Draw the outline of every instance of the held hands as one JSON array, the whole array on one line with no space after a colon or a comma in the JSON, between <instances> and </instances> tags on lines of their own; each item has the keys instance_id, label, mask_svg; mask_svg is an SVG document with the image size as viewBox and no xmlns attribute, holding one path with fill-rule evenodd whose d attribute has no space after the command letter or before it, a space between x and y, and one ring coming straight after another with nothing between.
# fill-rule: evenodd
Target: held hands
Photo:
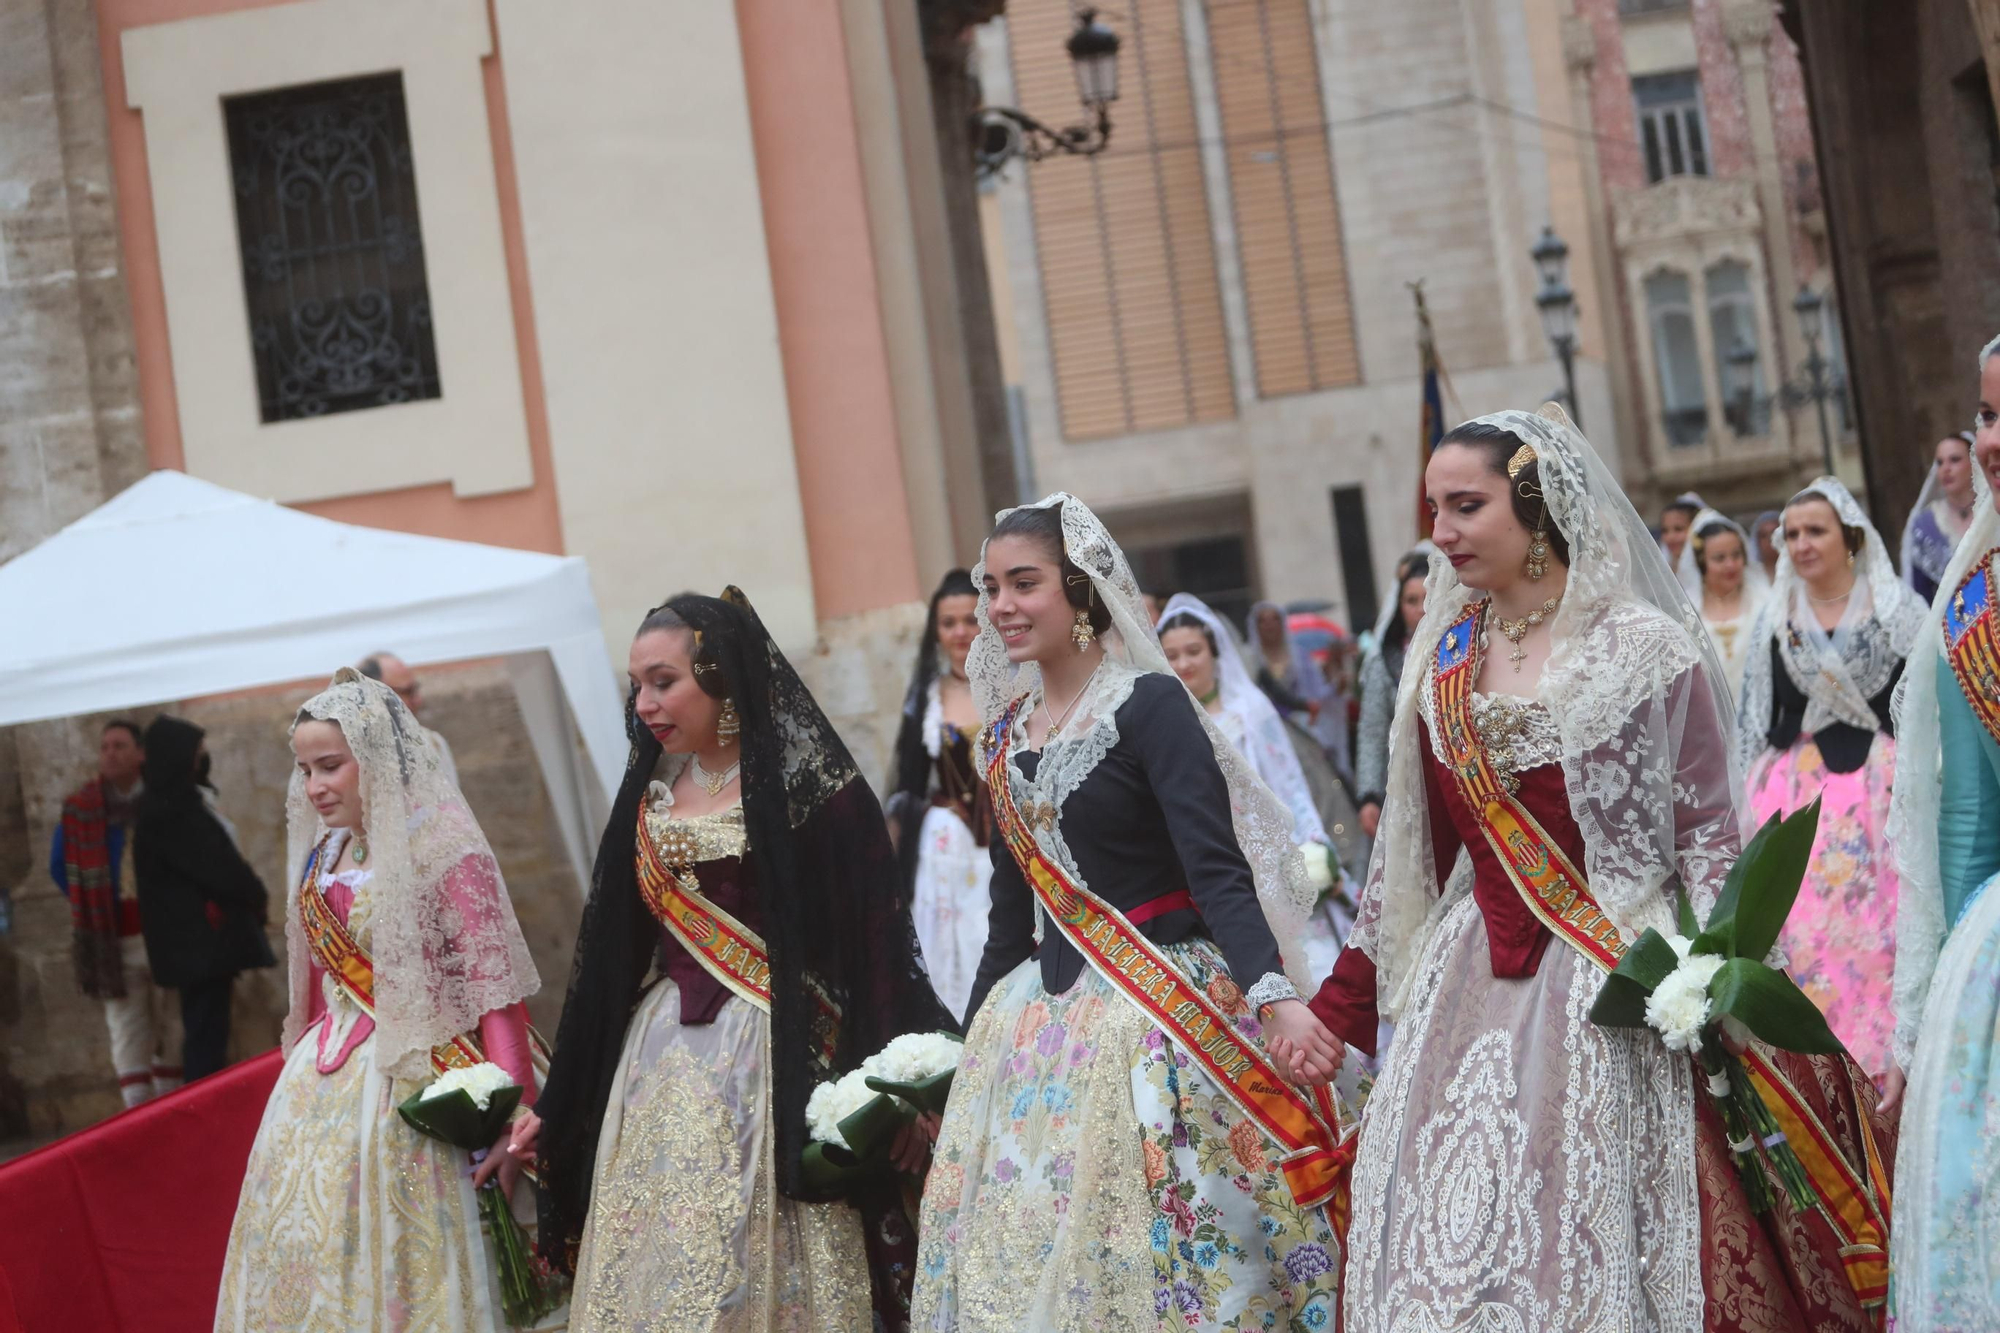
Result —
<instances>
[{"instance_id":1,"label":"held hands","mask_svg":"<svg viewBox=\"0 0 2000 1333\"><path fill-rule=\"evenodd\" d=\"M1303 1002L1291 998L1270 1005L1263 1027L1267 1049L1280 1072L1292 1083L1325 1086L1337 1073L1345 1057L1345 1045L1330 1033Z\"/></svg>"},{"instance_id":2,"label":"held hands","mask_svg":"<svg viewBox=\"0 0 2000 1333\"><path fill-rule=\"evenodd\" d=\"M511 1200L512 1190L525 1165L534 1159L541 1122L532 1110L526 1110L498 1136L472 1175L474 1189L482 1188L487 1180L497 1175L502 1193Z\"/></svg>"},{"instance_id":3,"label":"held hands","mask_svg":"<svg viewBox=\"0 0 2000 1333\"><path fill-rule=\"evenodd\" d=\"M1359 822L1365 835L1371 839L1377 836L1381 814L1381 804L1372 801L1360 807L1357 813Z\"/></svg>"}]
</instances>

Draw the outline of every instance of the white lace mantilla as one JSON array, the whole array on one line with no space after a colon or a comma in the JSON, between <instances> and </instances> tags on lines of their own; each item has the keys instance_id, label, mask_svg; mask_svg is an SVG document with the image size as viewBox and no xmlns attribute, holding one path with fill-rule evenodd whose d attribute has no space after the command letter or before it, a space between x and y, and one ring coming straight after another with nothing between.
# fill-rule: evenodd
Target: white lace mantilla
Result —
<instances>
[{"instance_id":1,"label":"white lace mantilla","mask_svg":"<svg viewBox=\"0 0 2000 1333\"><path fill-rule=\"evenodd\" d=\"M1570 546L1563 601L1549 625L1550 652L1536 689L1557 744L1539 719L1519 718L1521 735L1505 737L1516 770L1553 759L1562 766L1566 802L1586 848L1584 871L1601 908L1629 940L1648 926L1672 929L1674 890L1685 890L1699 914L1706 913L1740 846L1742 787L1733 772L1728 679L1685 592L1607 467L1552 404L1537 414L1505 412L1479 419L1482 425L1500 427L1533 450L1551 518ZM1434 864L1418 720L1434 718L1435 661L1442 636L1486 596L1460 583L1449 562L1435 561L1428 578L1426 614L1413 634L1392 724L1385 801L1355 929L1348 940L1375 960L1384 1013L1397 1018L1411 999L1425 941L1437 924L1455 867ZM1488 700L1481 709L1511 708Z\"/></svg>"}]
</instances>

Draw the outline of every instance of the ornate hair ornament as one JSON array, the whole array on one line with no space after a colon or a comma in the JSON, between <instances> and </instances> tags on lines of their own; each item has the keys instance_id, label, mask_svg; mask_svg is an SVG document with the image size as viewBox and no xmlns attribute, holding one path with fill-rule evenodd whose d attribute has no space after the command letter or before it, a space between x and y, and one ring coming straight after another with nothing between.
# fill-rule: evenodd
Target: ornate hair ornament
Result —
<instances>
[{"instance_id":1,"label":"ornate hair ornament","mask_svg":"<svg viewBox=\"0 0 2000 1333\"><path fill-rule=\"evenodd\" d=\"M1510 459L1506 468L1510 480L1518 478L1521 472L1538 461L1538 454L1532 445L1523 443Z\"/></svg>"}]
</instances>

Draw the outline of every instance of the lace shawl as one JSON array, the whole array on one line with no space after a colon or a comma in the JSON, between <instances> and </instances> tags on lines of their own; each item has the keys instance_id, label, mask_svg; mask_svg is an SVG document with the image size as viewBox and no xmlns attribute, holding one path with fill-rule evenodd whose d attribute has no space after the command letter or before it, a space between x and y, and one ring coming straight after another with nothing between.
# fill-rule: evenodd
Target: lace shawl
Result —
<instances>
[{"instance_id":1,"label":"lace shawl","mask_svg":"<svg viewBox=\"0 0 2000 1333\"><path fill-rule=\"evenodd\" d=\"M1112 624L1102 637L1106 651L1104 664L1084 690L1060 734L1044 744L1034 783L1040 798L1058 808L1118 741L1116 713L1128 697L1138 673L1172 674L1144 611L1144 604L1126 558L1096 515L1082 502L1065 493L1055 493L1032 507L1060 506L1065 555L1091 579L1098 600L1111 612ZM1317 897L1293 838L1293 814L1236 751L1197 700L1185 696L1203 725L1230 791L1232 823L1238 844L1253 872L1260 903L1295 987L1304 990L1318 981L1307 973L1301 932ZM981 630L967 656L967 674L983 720L989 725L1014 699L1027 695L1031 706L1040 701L1040 669L1035 663L1014 664L991 621L983 552L972 577L980 589L977 613ZM1058 825L1035 830L1046 853L1083 882L1062 836ZM982 738L981 768L991 762ZM1014 729L1017 743L1026 729Z\"/></svg>"},{"instance_id":2,"label":"lace shawl","mask_svg":"<svg viewBox=\"0 0 2000 1333\"><path fill-rule=\"evenodd\" d=\"M1161 626L1183 613L1203 622L1219 652L1216 675L1223 731L1254 772L1292 812L1294 841L1330 844L1296 753L1275 707L1251 677L1228 626L1209 606L1187 593L1177 593L1167 602L1159 622Z\"/></svg>"},{"instance_id":3,"label":"lace shawl","mask_svg":"<svg viewBox=\"0 0 2000 1333\"><path fill-rule=\"evenodd\" d=\"M357 892L349 924L374 961L376 1042L381 1062L397 1079L427 1079L431 1048L477 1028L483 1015L535 995L541 984L490 845L441 761L439 749L393 691L344 667L325 690L302 706L292 726L314 719L337 724L360 767L360 793L371 880ZM312 956L300 923L297 899L306 859L328 831L306 797L304 775L295 767L287 796L288 871L286 926L290 1003L281 1041L288 1048L300 1037L311 1009L310 976Z\"/></svg>"},{"instance_id":4,"label":"lace shawl","mask_svg":"<svg viewBox=\"0 0 2000 1333\"><path fill-rule=\"evenodd\" d=\"M1938 466L1933 462L1904 527L1899 561L1904 582L1913 588L1919 573L1940 584L1955 552L1966 535L1966 530L1953 531L1957 526L1956 517L1938 482ZM1970 470L1979 472L1975 459ZM1975 499L1974 520L1978 512L1978 503Z\"/></svg>"},{"instance_id":5,"label":"lace shawl","mask_svg":"<svg viewBox=\"0 0 2000 1333\"><path fill-rule=\"evenodd\" d=\"M1704 915L1741 846L1741 789L1732 763L1727 678L1680 583L1608 469L1558 406L1549 403L1537 414L1509 410L1479 420L1504 428L1536 450L1551 518L1571 546L1567 588L1551 626L1551 650L1537 693L1558 734L1568 803L1586 849L1585 875L1599 904L1628 940L1650 925L1669 931L1674 923L1672 888L1684 888ZM1409 998L1423 944L1464 880L1434 863L1418 726L1441 637L1483 594L1462 585L1448 561L1432 561L1425 615L1412 637L1391 731L1386 799L1351 944L1375 960L1384 1015L1396 1018Z\"/></svg>"},{"instance_id":6,"label":"lace shawl","mask_svg":"<svg viewBox=\"0 0 2000 1333\"><path fill-rule=\"evenodd\" d=\"M1809 699L1802 731L1809 734L1839 721L1872 732L1880 725L1869 701L1887 685L1897 663L1906 659L1924 622L1924 605L1896 576L1883 541L1849 490L1835 478L1822 477L1801 493L1822 497L1833 507L1842 524L1864 530L1863 549L1856 555L1857 579L1839 624L1830 632L1819 627L1805 585L1795 572L1788 548L1782 551L1771 592L1754 623L1748 645L1749 658L1737 710L1739 759L1745 770L1766 745L1773 714L1772 643L1777 639L1789 674Z\"/></svg>"}]
</instances>

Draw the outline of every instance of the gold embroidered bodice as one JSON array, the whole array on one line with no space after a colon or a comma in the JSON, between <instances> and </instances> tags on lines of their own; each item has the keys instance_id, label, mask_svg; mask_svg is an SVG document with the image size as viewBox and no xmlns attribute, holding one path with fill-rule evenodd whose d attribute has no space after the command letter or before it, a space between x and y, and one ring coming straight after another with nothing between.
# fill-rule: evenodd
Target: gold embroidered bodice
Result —
<instances>
[{"instance_id":1,"label":"gold embroidered bodice","mask_svg":"<svg viewBox=\"0 0 2000 1333\"><path fill-rule=\"evenodd\" d=\"M723 859L740 859L747 851L747 835L741 803L722 810L685 818L675 817L660 785L655 783L644 808L648 831L663 861L670 867L686 867Z\"/></svg>"},{"instance_id":2,"label":"gold embroidered bodice","mask_svg":"<svg viewBox=\"0 0 2000 1333\"><path fill-rule=\"evenodd\" d=\"M1496 772L1509 791L1518 790L1518 774L1541 765L1561 762L1561 743L1552 714L1537 700L1502 694L1473 694L1471 702L1474 726Z\"/></svg>"}]
</instances>

